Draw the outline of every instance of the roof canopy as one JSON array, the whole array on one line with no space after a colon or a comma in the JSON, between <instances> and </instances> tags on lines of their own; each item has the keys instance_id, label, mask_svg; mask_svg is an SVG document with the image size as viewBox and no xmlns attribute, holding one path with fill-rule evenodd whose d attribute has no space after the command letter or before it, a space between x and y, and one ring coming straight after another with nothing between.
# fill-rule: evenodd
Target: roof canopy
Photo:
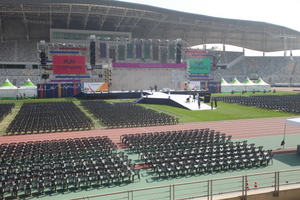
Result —
<instances>
[{"instance_id":1,"label":"roof canopy","mask_svg":"<svg viewBox=\"0 0 300 200\"><path fill-rule=\"evenodd\" d=\"M260 78L254 83L262 85L269 85L265 82Z\"/></svg>"},{"instance_id":2,"label":"roof canopy","mask_svg":"<svg viewBox=\"0 0 300 200\"><path fill-rule=\"evenodd\" d=\"M300 118L295 118L293 119L286 119L286 124L292 124L290 125L300 126Z\"/></svg>"},{"instance_id":3,"label":"roof canopy","mask_svg":"<svg viewBox=\"0 0 300 200\"><path fill-rule=\"evenodd\" d=\"M7 79L1 84L3 85L0 85L0 87L16 87Z\"/></svg>"},{"instance_id":4,"label":"roof canopy","mask_svg":"<svg viewBox=\"0 0 300 200\"><path fill-rule=\"evenodd\" d=\"M238 81L236 77L229 83L232 84L239 85L242 84Z\"/></svg>"},{"instance_id":5,"label":"roof canopy","mask_svg":"<svg viewBox=\"0 0 300 200\"><path fill-rule=\"evenodd\" d=\"M241 83L246 84L254 84L248 77Z\"/></svg>"},{"instance_id":6,"label":"roof canopy","mask_svg":"<svg viewBox=\"0 0 300 200\"><path fill-rule=\"evenodd\" d=\"M27 27L28 35L32 35L30 31L35 31L36 23L45 25L50 23L52 28L69 29L94 30L124 32L130 32L134 38L143 38L162 39L156 37L159 35L168 35L168 39L182 38L182 33L186 32L186 42L191 46L201 45L204 37L206 44L223 44L225 40L227 44L259 51L268 52L286 50L282 38L277 35L284 35L288 38L292 38L293 47L298 49L300 45L300 32L283 26L269 23L244 20L222 18L184 12L167 9L151 6L114 0L26 0L1 0L1 10L0 12L2 24L10 23L15 20L18 24L21 18L24 27ZM86 20L82 20L82 16L86 16ZM49 31L47 26L43 31Z\"/></svg>"},{"instance_id":7,"label":"roof canopy","mask_svg":"<svg viewBox=\"0 0 300 200\"><path fill-rule=\"evenodd\" d=\"M27 79L27 81L21 86L36 86L29 80L31 79Z\"/></svg>"}]
</instances>

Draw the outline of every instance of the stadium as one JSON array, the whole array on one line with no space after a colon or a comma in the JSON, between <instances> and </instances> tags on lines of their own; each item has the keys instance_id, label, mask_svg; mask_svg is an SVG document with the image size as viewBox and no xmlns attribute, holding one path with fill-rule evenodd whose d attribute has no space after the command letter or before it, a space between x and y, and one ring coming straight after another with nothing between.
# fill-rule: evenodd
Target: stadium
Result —
<instances>
[{"instance_id":1,"label":"stadium","mask_svg":"<svg viewBox=\"0 0 300 200\"><path fill-rule=\"evenodd\" d=\"M297 153L299 124L297 117L300 113L298 92L300 67L298 56L292 56L292 50L298 50L300 32L285 27L267 23L219 18L187 13L155 7L118 1L90 0L83 2L75 0L42 0L38 1L1 0L0 9L0 80L4 83L0 86L1 108L1 178L0 199L86 199L288 199L297 199L299 191L299 157ZM226 44L263 52L264 56L268 52L283 51L285 55L278 57L262 56L258 57L248 57L242 52L226 51ZM206 48L209 44L223 44L223 49Z\"/></svg>"}]
</instances>

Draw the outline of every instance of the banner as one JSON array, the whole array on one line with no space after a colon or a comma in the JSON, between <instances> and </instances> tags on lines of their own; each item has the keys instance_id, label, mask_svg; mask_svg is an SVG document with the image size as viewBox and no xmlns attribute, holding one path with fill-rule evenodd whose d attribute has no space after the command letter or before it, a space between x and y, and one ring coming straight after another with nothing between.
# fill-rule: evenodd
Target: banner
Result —
<instances>
[{"instance_id":1,"label":"banner","mask_svg":"<svg viewBox=\"0 0 300 200\"><path fill-rule=\"evenodd\" d=\"M85 56L53 56L53 74L86 74L86 69Z\"/></svg>"},{"instance_id":2,"label":"banner","mask_svg":"<svg viewBox=\"0 0 300 200\"><path fill-rule=\"evenodd\" d=\"M118 60L125 60L125 45L118 45Z\"/></svg>"},{"instance_id":3,"label":"banner","mask_svg":"<svg viewBox=\"0 0 300 200\"><path fill-rule=\"evenodd\" d=\"M107 47L106 43L100 43L100 49L99 54L100 52L100 58L106 58L107 57L107 53L106 50L107 52Z\"/></svg>"},{"instance_id":4,"label":"banner","mask_svg":"<svg viewBox=\"0 0 300 200\"><path fill-rule=\"evenodd\" d=\"M151 54L150 51L151 53L150 47L151 49L151 44L144 44L144 58L146 59L150 59L151 58Z\"/></svg>"},{"instance_id":5,"label":"banner","mask_svg":"<svg viewBox=\"0 0 300 200\"><path fill-rule=\"evenodd\" d=\"M202 74L207 73L211 73L211 59L209 58L189 58L188 60L189 66L189 70L191 74L194 73L200 73Z\"/></svg>"},{"instance_id":6,"label":"banner","mask_svg":"<svg viewBox=\"0 0 300 200\"><path fill-rule=\"evenodd\" d=\"M142 45L140 44L136 44L136 58L142 58Z\"/></svg>"},{"instance_id":7,"label":"banner","mask_svg":"<svg viewBox=\"0 0 300 200\"><path fill-rule=\"evenodd\" d=\"M134 57L133 54L134 56L134 51L133 44L127 44L127 58L133 58Z\"/></svg>"},{"instance_id":8,"label":"banner","mask_svg":"<svg viewBox=\"0 0 300 200\"><path fill-rule=\"evenodd\" d=\"M179 68L186 69L186 67L187 67L185 63L181 63L177 64L173 63L113 63L113 68Z\"/></svg>"},{"instance_id":9,"label":"banner","mask_svg":"<svg viewBox=\"0 0 300 200\"><path fill-rule=\"evenodd\" d=\"M102 92L108 92L108 83L103 82L100 82L96 83L84 83L84 92L87 93Z\"/></svg>"},{"instance_id":10,"label":"banner","mask_svg":"<svg viewBox=\"0 0 300 200\"><path fill-rule=\"evenodd\" d=\"M37 91L38 98L49 98L68 97L72 97L80 93L81 93L81 83L55 83L51 84L38 84L37 87L38 93Z\"/></svg>"}]
</instances>

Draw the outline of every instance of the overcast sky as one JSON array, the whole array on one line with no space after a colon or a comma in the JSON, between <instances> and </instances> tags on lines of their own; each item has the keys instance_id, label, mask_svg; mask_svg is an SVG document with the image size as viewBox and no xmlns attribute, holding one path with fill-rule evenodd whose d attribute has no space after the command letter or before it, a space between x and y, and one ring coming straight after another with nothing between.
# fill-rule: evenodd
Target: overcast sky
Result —
<instances>
[{"instance_id":1,"label":"overcast sky","mask_svg":"<svg viewBox=\"0 0 300 200\"><path fill-rule=\"evenodd\" d=\"M300 0L285 0L283 1L275 0L211 0L119 0L122 1L149 5L157 7L186 12L216 17L234 19L238 19L271 23L277 25L285 26L285 27L300 31Z\"/></svg>"}]
</instances>

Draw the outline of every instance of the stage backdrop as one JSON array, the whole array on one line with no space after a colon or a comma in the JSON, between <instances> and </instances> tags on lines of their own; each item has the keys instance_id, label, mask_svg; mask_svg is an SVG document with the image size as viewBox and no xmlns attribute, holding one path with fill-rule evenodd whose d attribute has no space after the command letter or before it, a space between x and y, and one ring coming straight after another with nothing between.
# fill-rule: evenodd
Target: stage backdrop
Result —
<instances>
[{"instance_id":1,"label":"stage backdrop","mask_svg":"<svg viewBox=\"0 0 300 200\"><path fill-rule=\"evenodd\" d=\"M187 84L187 90L196 91L209 91L211 93L220 93L221 91L221 82L217 82L213 81L207 82L201 81L203 82L197 81L192 81Z\"/></svg>"},{"instance_id":2,"label":"stage backdrop","mask_svg":"<svg viewBox=\"0 0 300 200\"><path fill-rule=\"evenodd\" d=\"M39 98L50 98L67 97L71 97L79 93L81 93L81 87L82 87L81 83L69 83L65 84L61 83L55 83L51 84L38 84L37 87L38 93L37 91L38 97Z\"/></svg>"}]
</instances>

